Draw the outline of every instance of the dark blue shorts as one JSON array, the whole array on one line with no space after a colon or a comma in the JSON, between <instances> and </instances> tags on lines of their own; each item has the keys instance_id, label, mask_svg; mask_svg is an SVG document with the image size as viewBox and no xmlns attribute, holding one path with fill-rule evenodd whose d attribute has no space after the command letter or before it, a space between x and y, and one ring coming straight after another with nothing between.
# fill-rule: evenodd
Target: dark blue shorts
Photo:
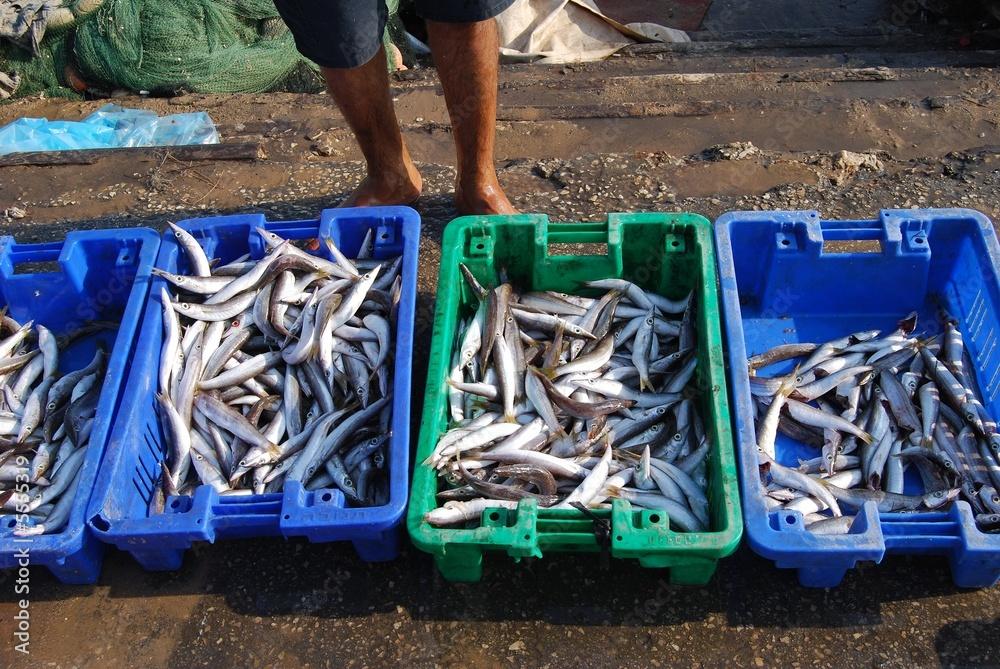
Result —
<instances>
[{"instance_id":1,"label":"dark blue shorts","mask_svg":"<svg viewBox=\"0 0 1000 669\"><path fill-rule=\"evenodd\" d=\"M389 14L384 0L274 0L277 9L292 33L300 53L321 66L335 68L351 68L367 63L377 52L382 43L382 35ZM435 21L457 23L480 21L494 17L512 4L514 0L415 0L416 10L422 18Z\"/></svg>"}]
</instances>

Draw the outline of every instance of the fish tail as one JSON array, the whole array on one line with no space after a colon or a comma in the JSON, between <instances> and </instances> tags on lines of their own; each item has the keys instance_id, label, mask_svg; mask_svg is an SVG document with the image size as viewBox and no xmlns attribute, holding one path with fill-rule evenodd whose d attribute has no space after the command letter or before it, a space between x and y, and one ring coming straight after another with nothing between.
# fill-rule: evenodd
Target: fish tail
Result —
<instances>
[{"instance_id":1,"label":"fish tail","mask_svg":"<svg viewBox=\"0 0 1000 669\"><path fill-rule=\"evenodd\" d=\"M863 441L868 445L871 445L874 441L873 436L867 432L862 431L861 435L856 435Z\"/></svg>"},{"instance_id":2,"label":"fish tail","mask_svg":"<svg viewBox=\"0 0 1000 669\"><path fill-rule=\"evenodd\" d=\"M869 489L877 491L877 490L881 490L881 475L878 473L871 473L868 478L868 485Z\"/></svg>"}]
</instances>

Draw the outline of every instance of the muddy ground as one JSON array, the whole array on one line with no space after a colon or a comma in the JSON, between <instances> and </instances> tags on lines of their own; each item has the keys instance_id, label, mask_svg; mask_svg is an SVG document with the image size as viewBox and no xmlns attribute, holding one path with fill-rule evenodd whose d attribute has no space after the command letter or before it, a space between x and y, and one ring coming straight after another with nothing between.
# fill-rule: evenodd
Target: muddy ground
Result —
<instances>
[{"instance_id":1,"label":"muddy ground","mask_svg":"<svg viewBox=\"0 0 1000 669\"><path fill-rule=\"evenodd\" d=\"M966 592L953 587L943 557L889 557L880 565L862 565L834 590L801 589L793 572L778 570L745 547L721 564L711 584L702 588L670 586L666 574L621 561L602 571L597 556L553 556L520 565L501 555L488 557L482 583L451 585L439 578L429 557L408 546L392 564L364 564L348 546L277 540L252 540L196 546L178 573L145 573L126 555L110 551L98 586L62 586L41 569L31 572L31 657L12 651L13 581L0 576L0 662L4 666L108 667L421 666L825 666L880 667L1000 665L1000 589ZM497 155L502 180L520 210L545 213L556 220L596 220L613 211L693 211L711 218L734 209L817 209L828 218L873 218L882 207L971 207L1000 218L1000 76L996 51L902 52L872 49L716 52L709 50L617 58L592 66L504 68ZM25 240L49 240L75 228L146 225L217 213L264 211L273 219L310 217L337 202L362 174L357 152L343 123L322 96L278 94L257 96L186 96L169 100L128 98L117 102L168 112L208 110L227 141L261 141L269 158L254 162L180 162L160 152L133 159L109 158L87 166L0 168L0 211L21 208L24 218L0 218L0 231ZM416 206L423 219L419 305L424 318L432 313L441 231L455 213L449 200L454 171L447 117L432 70L404 72L394 84L399 117L425 178L425 195ZM32 99L0 107L0 124L23 115L77 118L102 104ZM420 408L428 341L417 341L413 406ZM857 170L837 154L846 150L873 155L870 166Z\"/></svg>"}]
</instances>

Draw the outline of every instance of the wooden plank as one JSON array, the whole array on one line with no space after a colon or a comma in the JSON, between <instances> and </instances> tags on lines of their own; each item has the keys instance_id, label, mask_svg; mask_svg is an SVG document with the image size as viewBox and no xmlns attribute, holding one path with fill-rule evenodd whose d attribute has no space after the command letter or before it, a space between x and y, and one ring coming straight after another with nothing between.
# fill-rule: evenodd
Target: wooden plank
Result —
<instances>
[{"instance_id":1,"label":"wooden plank","mask_svg":"<svg viewBox=\"0 0 1000 669\"><path fill-rule=\"evenodd\" d=\"M203 161L259 160L268 158L260 143L231 143L226 144L192 145L169 147L137 147L106 149L95 149L17 153L0 156L0 167L23 166L88 165L105 158L127 158L142 162L153 160L162 161L168 156L180 162Z\"/></svg>"}]
</instances>

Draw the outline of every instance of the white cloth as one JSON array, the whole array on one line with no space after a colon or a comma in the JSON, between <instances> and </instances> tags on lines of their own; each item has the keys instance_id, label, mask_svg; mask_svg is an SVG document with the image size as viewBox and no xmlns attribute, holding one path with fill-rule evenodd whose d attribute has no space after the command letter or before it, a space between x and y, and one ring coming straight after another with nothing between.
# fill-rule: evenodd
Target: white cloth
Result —
<instances>
[{"instance_id":1,"label":"white cloth","mask_svg":"<svg viewBox=\"0 0 1000 669\"><path fill-rule=\"evenodd\" d=\"M592 61L604 59L627 45L639 42L690 42L685 32L651 23L636 23L624 25L602 14L592 0L518 0L497 17L502 56L506 61L555 64Z\"/></svg>"}]
</instances>

